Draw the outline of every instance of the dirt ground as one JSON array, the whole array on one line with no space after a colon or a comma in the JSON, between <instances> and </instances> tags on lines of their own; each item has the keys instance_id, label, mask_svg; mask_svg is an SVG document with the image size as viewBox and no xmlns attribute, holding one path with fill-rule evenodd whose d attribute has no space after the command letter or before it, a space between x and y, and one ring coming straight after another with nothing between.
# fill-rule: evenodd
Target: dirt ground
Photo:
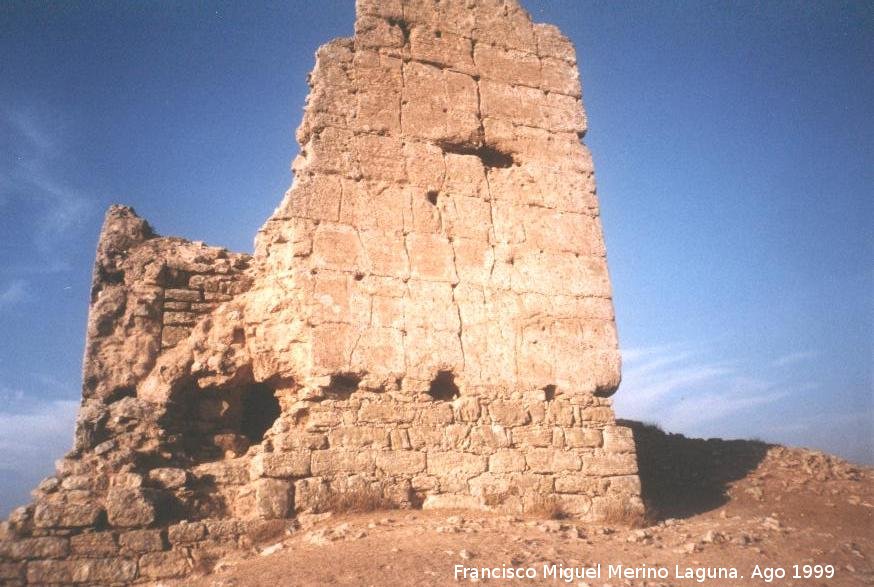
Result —
<instances>
[{"instance_id":1,"label":"dirt ground","mask_svg":"<svg viewBox=\"0 0 874 587\"><path fill-rule=\"evenodd\" d=\"M301 516L294 529L265 540L245 555L220 561L211 574L184 581L186 585L213 586L340 585L369 586L410 585L433 586L481 583L497 585L654 586L704 585L714 587L766 585L843 586L874 585L874 472L821 453L748 441L699 440L664 434L657 429L627 422L635 428L644 494L650 510L650 520L640 528L583 524L570 519L551 520L477 512L397 510L354 514ZM489 579L456 573L456 564L471 569L531 568L536 578ZM561 576L583 566L596 569L600 562L600 576ZM637 574L635 579L616 575L617 564ZM707 569L722 569L722 577L706 577ZM652 574L662 568L667 577ZM738 577L729 576L733 567Z\"/></svg>"}]
</instances>

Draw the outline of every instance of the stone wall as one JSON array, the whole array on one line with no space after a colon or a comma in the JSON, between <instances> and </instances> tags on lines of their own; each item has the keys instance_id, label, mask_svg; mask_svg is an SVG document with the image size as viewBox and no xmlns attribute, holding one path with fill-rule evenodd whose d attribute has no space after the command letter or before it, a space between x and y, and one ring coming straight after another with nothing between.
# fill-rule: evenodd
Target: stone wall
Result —
<instances>
[{"instance_id":1,"label":"stone wall","mask_svg":"<svg viewBox=\"0 0 874 587\"><path fill-rule=\"evenodd\" d=\"M84 364L83 397L73 449L34 493L34 504L18 509L0 531L0 580L10 584L131 583L185 575L232 549L247 546L247 534L261 522L324 508L336 494L366 491L400 507L461 507L525 513L549 503L589 522L643 512L631 431L615 423L610 396L619 384L619 353L590 153L581 140L587 128L573 47L553 26L535 24L514 1L358 1L355 36L319 48L299 138L294 184L257 236L254 257L156 234L128 208L111 207L98 245Z\"/></svg>"},{"instance_id":2,"label":"stone wall","mask_svg":"<svg viewBox=\"0 0 874 587\"><path fill-rule=\"evenodd\" d=\"M389 389L398 378L412 394L426 389L439 371L451 371L461 389L501 393L554 387L557 395L611 394L619 384L619 357L610 288L590 154L580 138L587 131L573 46L552 26L535 24L515 2L417 2L359 2L355 38L333 41L320 49L310 81L312 88L298 136L302 151L293 164L295 184L257 236L256 258L265 276L254 288L300 295L304 302L265 312L253 307L249 313L260 329L254 368L259 377L281 375L315 388L320 377L353 371L370 388ZM292 344L285 335L289 324L301 324Z\"/></svg>"}]
</instances>

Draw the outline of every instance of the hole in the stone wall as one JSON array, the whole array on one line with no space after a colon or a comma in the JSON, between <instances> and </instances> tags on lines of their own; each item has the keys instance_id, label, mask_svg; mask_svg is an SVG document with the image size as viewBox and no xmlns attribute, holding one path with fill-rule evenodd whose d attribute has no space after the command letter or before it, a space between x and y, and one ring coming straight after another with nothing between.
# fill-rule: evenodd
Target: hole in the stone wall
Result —
<instances>
[{"instance_id":1,"label":"hole in the stone wall","mask_svg":"<svg viewBox=\"0 0 874 587\"><path fill-rule=\"evenodd\" d=\"M357 281L361 281L364 279L365 275L364 273L360 272L356 272L354 275L354 280Z\"/></svg>"},{"instance_id":2,"label":"hole in the stone wall","mask_svg":"<svg viewBox=\"0 0 874 587\"><path fill-rule=\"evenodd\" d=\"M113 390L106 398L105 403L110 404L125 398L130 397L136 397L136 387L121 387Z\"/></svg>"},{"instance_id":3,"label":"hole in the stone wall","mask_svg":"<svg viewBox=\"0 0 874 587\"><path fill-rule=\"evenodd\" d=\"M253 384L243 391L240 419L240 431L254 443L260 443L263 439L266 432L281 414L281 408L273 390L264 384Z\"/></svg>"},{"instance_id":4,"label":"hole in the stone wall","mask_svg":"<svg viewBox=\"0 0 874 587\"><path fill-rule=\"evenodd\" d=\"M445 143L441 145L444 152L465 155L474 155L480 158L484 166L488 168L510 168L514 163L512 155L494 148L486 145L480 146L474 146L466 144L450 143Z\"/></svg>"},{"instance_id":5,"label":"hole in the stone wall","mask_svg":"<svg viewBox=\"0 0 874 587\"><path fill-rule=\"evenodd\" d=\"M436 38L440 38L442 37L442 33L440 30L436 30L434 33L434 35Z\"/></svg>"},{"instance_id":6,"label":"hole in the stone wall","mask_svg":"<svg viewBox=\"0 0 874 587\"><path fill-rule=\"evenodd\" d=\"M340 373L331 375L329 385L327 392L334 398L347 399L357 390L362 378L354 373Z\"/></svg>"},{"instance_id":7,"label":"hole in the stone wall","mask_svg":"<svg viewBox=\"0 0 874 587\"><path fill-rule=\"evenodd\" d=\"M511 155L489 147L481 147L477 154L481 159L485 167L503 168L507 168L511 167L513 163L513 159Z\"/></svg>"},{"instance_id":8,"label":"hole in the stone wall","mask_svg":"<svg viewBox=\"0 0 874 587\"><path fill-rule=\"evenodd\" d=\"M552 384L550 384L541 389L544 391L546 401L551 401L555 398L556 386Z\"/></svg>"},{"instance_id":9,"label":"hole in the stone wall","mask_svg":"<svg viewBox=\"0 0 874 587\"><path fill-rule=\"evenodd\" d=\"M396 18L390 18L386 21L390 24L389 25L398 27L401 31L403 38L404 44L409 43L410 37L410 27L409 23L402 19Z\"/></svg>"},{"instance_id":10,"label":"hole in the stone wall","mask_svg":"<svg viewBox=\"0 0 874 587\"><path fill-rule=\"evenodd\" d=\"M429 190L426 195L426 198L431 204L436 206L438 199L438 192L435 190Z\"/></svg>"},{"instance_id":11,"label":"hole in the stone wall","mask_svg":"<svg viewBox=\"0 0 874 587\"><path fill-rule=\"evenodd\" d=\"M431 383L429 389L428 394L434 399L440 401L450 401L455 398L459 397L460 393L458 386L455 384L454 375L451 371L439 371Z\"/></svg>"},{"instance_id":12,"label":"hole in the stone wall","mask_svg":"<svg viewBox=\"0 0 874 587\"><path fill-rule=\"evenodd\" d=\"M237 344L241 344L245 342L245 332L243 328L234 328L232 336L233 343Z\"/></svg>"}]
</instances>

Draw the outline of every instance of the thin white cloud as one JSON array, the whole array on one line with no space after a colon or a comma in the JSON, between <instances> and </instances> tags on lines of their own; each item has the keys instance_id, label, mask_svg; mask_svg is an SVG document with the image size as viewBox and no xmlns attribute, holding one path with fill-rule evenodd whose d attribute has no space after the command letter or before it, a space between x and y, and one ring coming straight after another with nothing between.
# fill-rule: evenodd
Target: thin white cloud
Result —
<instances>
[{"instance_id":1,"label":"thin white cloud","mask_svg":"<svg viewBox=\"0 0 874 587\"><path fill-rule=\"evenodd\" d=\"M756 407L774 403L789 396L788 392L782 391L764 394L746 393L742 394L704 393L686 398L672 408L672 412L665 421L665 426L672 430L681 430L716 421L736 413Z\"/></svg>"},{"instance_id":2,"label":"thin white cloud","mask_svg":"<svg viewBox=\"0 0 874 587\"><path fill-rule=\"evenodd\" d=\"M817 357L818 353L811 351L800 351L786 354L779 357L772 362L772 366L777 367L786 367Z\"/></svg>"},{"instance_id":3,"label":"thin white cloud","mask_svg":"<svg viewBox=\"0 0 874 587\"><path fill-rule=\"evenodd\" d=\"M32 172L24 180L29 184L33 199L42 202L44 213L38 221L37 230L37 245L44 249L50 249L59 238L64 236L73 228L82 224L91 210L91 203L83 196L72 189L59 183L47 176L42 172Z\"/></svg>"},{"instance_id":4,"label":"thin white cloud","mask_svg":"<svg viewBox=\"0 0 874 587\"><path fill-rule=\"evenodd\" d=\"M25 473L36 466L49 467L53 461L63 455L71 448L75 421L79 403L75 401L61 400L35 402L28 406L22 406L16 401L12 405L22 407L21 411L14 412L8 411L0 412L0 468Z\"/></svg>"},{"instance_id":5,"label":"thin white cloud","mask_svg":"<svg viewBox=\"0 0 874 587\"><path fill-rule=\"evenodd\" d=\"M47 275L61 273L69 271L70 265L68 262L56 259L47 259L40 263L35 265L21 263L17 264L11 264L0 267L0 275L15 275L19 276L26 275Z\"/></svg>"},{"instance_id":6,"label":"thin white cloud","mask_svg":"<svg viewBox=\"0 0 874 587\"><path fill-rule=\"evenodd\" d=\"M0 312L1 312L25 299L27 292L27 281L20 279L15 279L0 290Z\"/></svg>"},{"instance_id":7,"label":"thin white cloud","mask_svg":"<svg viewBox=\"0 0 874 587\"><path fill-rule=\"evenodd\" d=\"M40 116L34 114L32 110L28 110L23 108L15 108L7 107L3 109L3 116L8 126L17 134L24 139L33 147L37 150L43 153L49 153L55 150L57 146L57 142L44 127L45 125L40 122Z\"/></svg>"},{"instance_id":8,"label":"thin white cloud","mask_svg":"<svg viewBox=\"0 0 874 587\"><path fill-rule=\"evenodd\" d=\"M748 375L742 367L729 362L712 360L702 351L693 352L677 345L632 350L631 360L626 359L621 388L614 401L619 417L655 422L673 431L691 432L709 429L711 425L736 414L785 399L789 395L776 381L764 380Z\"/></svg>"},{"instance_id":9,"label":"thin white cloud","mask_svg":"<svg viewBox=\"0 0 874 587\"><path fill-rule=\"evenodd\" d=\"M0 203L6 205L14 201L26 202L33 210L33 243L47 258L76 227L81 226L93 211L93 202L57 173L58 161L69 156L57 134L57 124L49 123L52 115L8 106L0 110L0 131L5 133L5 140L0 143L2 160L8 162L0 168Z\"/></svg>"}]
</instances>

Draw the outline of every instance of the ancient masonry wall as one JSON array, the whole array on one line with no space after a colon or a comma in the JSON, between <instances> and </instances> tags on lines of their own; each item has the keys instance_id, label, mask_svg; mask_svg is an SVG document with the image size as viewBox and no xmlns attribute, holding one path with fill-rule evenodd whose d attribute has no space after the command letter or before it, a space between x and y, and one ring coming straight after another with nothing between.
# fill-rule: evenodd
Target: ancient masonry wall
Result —
<instances>
[{"instance_id":1,"label":"ancient masonry wall","mask_svg":"<svg viewBox=\"0 0 874 587\"><path fill-rule=\"evenodd\" d=\"M107 214L97 251L84 365L83 398L72 450L34 493L34 503L16 511L0 530L0 582L12 584L139 583L205 569L228 549L245 547L253 525L325 507L336 493L374 491L401 507L458 507L524 512L555 502L572 516L591 521L643 512L631 431L615 423L610 397L619 384L619 353L590 152L581 141L586 125L573 46L553 26L536 24L513 0L358 1L354 38L334 41L319 49L299 138L294 184L258 235L254 257L157 235L128 208L114 207Z\"/></svg>"}]
</instances>

